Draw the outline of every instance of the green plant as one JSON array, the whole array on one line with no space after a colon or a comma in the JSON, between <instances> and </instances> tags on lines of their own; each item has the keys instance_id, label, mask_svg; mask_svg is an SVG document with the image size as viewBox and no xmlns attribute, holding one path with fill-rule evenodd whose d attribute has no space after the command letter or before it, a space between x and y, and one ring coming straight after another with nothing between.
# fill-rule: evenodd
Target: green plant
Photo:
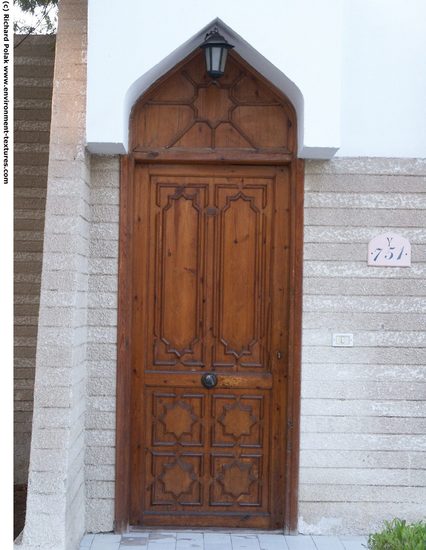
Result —
<instances>
[{"instance_id":1,"label":"green plant","mask_svg":"<svg viewBox=\"0 0 426 550\"><path fill-rule=\"evenodd\" d=\"M397 518L389 522L384 521L385 527L381 532L370 535L368 541L368 548L371 550L426 550L426 522L422 521L412 524L407 524L405 520L401 520Z\"/></svg>"}]
</instances>

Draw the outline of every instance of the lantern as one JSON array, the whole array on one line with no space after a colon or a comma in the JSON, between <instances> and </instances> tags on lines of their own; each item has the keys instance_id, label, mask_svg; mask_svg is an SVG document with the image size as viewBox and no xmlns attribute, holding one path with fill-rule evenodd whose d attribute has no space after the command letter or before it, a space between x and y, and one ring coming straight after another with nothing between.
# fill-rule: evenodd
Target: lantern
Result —
<instances>
[{"instance_id":1,"label":"lantern","mask_svg":"<svg viewBox=\"0 0 426 550\"><path fill-rule=\"evenodd\" d=\"M206 34L205 40L200 47L205 51L206 66L207 72L211 77L215 79L224 75L228 50L233 48L234 46L228 43L224 37L219 32L217 26L212 31Z\"/></svg>"}]
</instances>

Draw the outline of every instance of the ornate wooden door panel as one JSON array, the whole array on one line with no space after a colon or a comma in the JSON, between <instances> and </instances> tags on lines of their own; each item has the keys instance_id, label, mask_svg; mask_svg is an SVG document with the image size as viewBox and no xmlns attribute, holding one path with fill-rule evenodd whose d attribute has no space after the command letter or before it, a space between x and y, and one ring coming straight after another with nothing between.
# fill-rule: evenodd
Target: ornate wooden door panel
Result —
<instances>
[{"instance_id":1,"label":"ornate wooden door panel","mask_svg":"<svg viewBox=\"0 0 426 550\"><path fill-rule=\"evenodd\" d=\"M282 527L284 502L286 391L288 332L289 321L290 167L208 166L177 166L136 164L134 178L132 254L133 262L132 283L133 295L131 367L132 371L131 496L131 523L149 525L239 526L269 528ZM217 386L205 388L201 379L204 373L215 373Z\"/></svg>"},{"instance_id":2,"label":"ornate wooden door panel","mask_svg":"<svg viewBox=\"0 0 426 550\"><path fill-rule=\"evenodd\" d=\"M303 191L300 164L296 159L296 113L288 100L234 52L230 52L225 76L213 81L205 72L202 51L195 52L158 81L136 102L131 116L130 152L122 164L118 384L116 518L118 529L126 529L129 523L136 525L222 526L296 529L297 520L298 423L301 290L302 208ZM215 375L217 384L207 389L201 379L209 372Z\"/></svg>"}]
</instances>

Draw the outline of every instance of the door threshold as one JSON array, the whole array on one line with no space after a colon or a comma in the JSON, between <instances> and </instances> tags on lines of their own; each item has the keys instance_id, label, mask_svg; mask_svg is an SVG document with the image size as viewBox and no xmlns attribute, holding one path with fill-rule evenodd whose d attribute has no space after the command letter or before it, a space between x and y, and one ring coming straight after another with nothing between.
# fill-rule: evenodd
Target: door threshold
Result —
<instances>
[{"instance_id":1,"label":"door threshold","mask_svg":"<svg viewBox=\"0 0 426 550\"><path fill-rule=\"evenodd\" d=\"M242 527L238 528L220 527L211 527L207 528L193 527L195 528L188 527L184 528L178 527L140 526L129 526L127 533L132 534L148 532L175 533L182 533L186 532L197 533L219 533L217 532L235 534L251 534L255 535L262 534L284 534L284 528L271 530L247 528Z\"/></svg>"}]
</instances>

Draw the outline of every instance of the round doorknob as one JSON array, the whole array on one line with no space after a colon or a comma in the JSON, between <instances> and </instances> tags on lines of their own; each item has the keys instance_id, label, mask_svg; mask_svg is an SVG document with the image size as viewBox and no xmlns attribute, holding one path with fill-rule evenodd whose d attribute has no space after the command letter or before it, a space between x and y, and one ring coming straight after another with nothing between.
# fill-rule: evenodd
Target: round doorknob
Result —
<instances>
[{"instance_id":1,"label":"round doorknob","mask_svg":"<svg viewBox=\"0 0 426 550\"><path fill-rule=\"evenodd\" d=\"M210 389L216 386L218 381L217 378L216 374L212 373L206 373L201 377L201 381L204 387L208 389Z\"/></svg>"}]
</instances>

